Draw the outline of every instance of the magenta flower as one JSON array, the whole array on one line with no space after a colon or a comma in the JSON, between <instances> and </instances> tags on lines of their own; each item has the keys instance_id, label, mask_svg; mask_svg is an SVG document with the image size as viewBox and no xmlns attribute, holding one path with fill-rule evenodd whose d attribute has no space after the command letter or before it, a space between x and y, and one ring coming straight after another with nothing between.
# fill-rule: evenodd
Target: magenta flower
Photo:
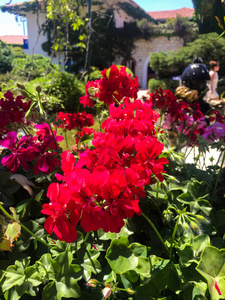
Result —
<instances>
[{"instance_id":1,"label":"magenta flower","mask_svg":"<svg viewBox=\"0 0 225 300\"><path fill-rule=\"evenodd\" d=\"M51 172L55 170L55 167L60 165L60 163L58 159L56 157L57 152L49 152L48 150L49 142L47 139L47 143L44 143L38 147L39 151L39 157L33 168L33 170L35 174L39 174L40 172L41 171L46 174L50 174Z\"/></svg>"},{"instance_id":2,"label":"magenta flower","mask_svg":"<svg viewBox=\"0 0 225 300\"><path fill-rule=\"evenodd\" d=\"M6 135L8 136L1 141L0 140L0 145L11 150L11 154L7 155L3 157L1 163L5 166L11 171L9 172L15 173L20 166L22 166L25 170L29 170L29 166L28 161L32 161L35 158L36 154L35 148L29 145L29 136L23 136L17 143L17 133L15 132L10 132Z\"/></svg>"}]
</instances>

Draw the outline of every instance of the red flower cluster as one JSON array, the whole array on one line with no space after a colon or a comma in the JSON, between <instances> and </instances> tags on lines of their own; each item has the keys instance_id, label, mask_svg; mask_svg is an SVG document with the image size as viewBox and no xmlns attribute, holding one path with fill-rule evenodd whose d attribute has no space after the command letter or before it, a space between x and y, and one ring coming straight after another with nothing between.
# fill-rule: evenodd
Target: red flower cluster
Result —
<instances>
[{"instance_id":1,"label":"red flower cluster","mask_svg":"<svg viewBox=\"0 0 225 300\"><path fill-rule=\"evenodd\" d=\"M0 98L0 135L5 134L10 131L10 124L21 123L25 123L25 115L28 110L29 110L31 103L31 101L25 102L21 101L26 97L21 96L21 95L16 97L16 100L12 94L13 93L9 91L4 94L4 98Z\"/></svg>"},{"instance_id":2,"label":"red flower cluster","mask_svg":"<svg viewBox=\"0 0 225 300\"><path fill-rule=\"evenodd\" d=\"M114 104L110 104L110 111L111 117L104 121L103 126L105 133L96 133L93 140L94 150L87 149L82 153L79 154L79 160L75 164L75 157L68 151L62 153L61 160L63 175L56 174L56 178L63 182L50 185L48 192L48 196L51 202L43 205L42 213L49 215L45 223L45 227L49 234L53 232L57 235L58 239L68 242L73 242L77 236L75 228L79 221L82 228L86 232L98 230L100 227L106 232L119 232L124 224L124 219L131 218L135 213L140 215L139 198L145 196L144 188L142 187L158 180L162 181L164 172L163 165L168 163L168 160L164 158L158 158L163 149L163 144L160 143L155 136L154 125L159 115L151 109L151 104L143 103L139 100L132 102L126 97L123 104L116 108Z\"/></svg>"},{"instance_id":3,"label":"red flower cluster","mask_svg":"<svg viewBox=\"0 0 225 300\"><path fill-rule=\"evenodd\" d=\"M0 145L11 150L10 154L3 157L1 163L8 168L10 172L15 173L21 165L25 170L29 170L29 166L28 162L33 161L34 163L33 170L35 174L39 174L41 170L44 174L50 174L55 168L55 167L60 165L59 161L56 157L56 152L51 151L56 149L55 141L57 142L61 141L64 137L59 136L58 137L54 131L53 133L55 137L53 137L50 129L48 124L45 123L34 126L39 129L34 137L26 135L22 137L18 142L17 139L17 132L9 132L5 138L0 142Z\"/></svg>"},{"instance_id":4,"label":"red flower cluster","mask_svg":"<svg viewBox=\"0 0 225 300\"><path fill-rule=\"evenodd\" d=\"M85 107L88 106L93 107L94 105L93 98L99 98L99 100L109 105L113 103L119 103L124 97L128 97L133 99L137 99L138 85L138 77L131 79L131 74L127 74L126 67L122 67L119 69L116 65L112 65L109 70L105 69L101 72L102 78L99 80L88 82L85 88L85 96L81 97L80 101Z\"/></svg>"},{"instance_id":5,"label":"red flower cluster","mask_svg":"<svg viewBox=\"0 0 225 300\"><path fill-rule=\"evenodd\" d=\"M207 125L204 114L201 112L199 103L195 102L193 103L189 103L182 100L178 100L176 96L172 92L168 90L163 91L160 87L155 93L150 94L150 98L146 101L150 103L152 102L154 107L160 109L163 114L165 115L164 119L164 123L162 125L164 128L171 129L178 134L180 139L182 135L185 142L183 146L191 146L196 143L196 141L199 135L203 135L206 131ZM210 118L210 122L217 121L223 123L223 118L218 111L212 111Z\"/></svg>"},{"instance_id":6,"label":"red flower cluster","mask_svg":"<svg viewBox=\"0 0 225 300\"><path fill-rule=\"evenodd\" d=\"M153 104L153 106L160 109L164 112L167 112L170 107L174 105L177 101L177 99L175 95L169 90L162 90L162 88L160 88L155 92L150 94L150 100Z\"/></svg>"},{"instance_id":7,"label":"red flower cluster","mask_svg":"<svg viewBox=\"0 0 225 300\"><path fill-rule=\"evenodd\" d=\"M92 115L85 112L75 113L67 113L59 112L57 115L56 120L57 122L61 121L62 123L63 124L59 124L59 127L66 129L70 131L73 129L78 128L76 129L80 130L84 127L89 127L93 125L94 124L94 120Z\"/></svg>"}]
</instances>

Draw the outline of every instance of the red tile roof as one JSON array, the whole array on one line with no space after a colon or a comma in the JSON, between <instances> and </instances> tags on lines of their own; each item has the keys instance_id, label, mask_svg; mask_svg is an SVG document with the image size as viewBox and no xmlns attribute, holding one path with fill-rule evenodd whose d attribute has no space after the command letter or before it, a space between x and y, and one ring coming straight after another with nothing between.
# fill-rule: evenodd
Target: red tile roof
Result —
<instances>
[{"instance_id":1,"label":"red tile roof","mask_svg":"<svg viewBox=\"0 0 225 300\"><path fill-rule=\"evenodd\" d=\"M184 17L190 18L193 17L194 9L192 8L185 8L187 7L179 9L173 10L158 11L148 12L149 15L156 20L160 20L172 18L176 18L178 15Z\"/></svg>"},{"instance_id":2,"label":"red tile roof","mask_svg":"<svg viewBox=\"0 0 225 300\"><path fill-rule=\"evenodd\" d=\"M29 36L19 35L3 35L5 36L0 36L0 40L1 40L6 43L8 44L23 45L23 39L27 39L28 37Z\"/></svg>"}]
</instances>

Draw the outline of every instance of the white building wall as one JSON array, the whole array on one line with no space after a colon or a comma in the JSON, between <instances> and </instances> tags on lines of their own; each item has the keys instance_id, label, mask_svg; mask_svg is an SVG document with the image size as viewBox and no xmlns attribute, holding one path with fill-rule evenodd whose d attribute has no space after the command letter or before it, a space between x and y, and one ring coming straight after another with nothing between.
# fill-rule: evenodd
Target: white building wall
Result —
<instances>
[{"instance_id":1,"label":"white building wall","mask_svg":"<svg viewBox=\"0 0 225 300\"><path fill-rule=\"evenodd\" d=\"M37 19L37 15L31 12L27 12L26 15L27 22L28 40L28 49L24 49L24 53L31 55L36 54L42 55L48 57L47 53L43 50L41 45L45 42L47 41L47 34L43 35L43 31L39 34L38 35L39 29L38 23L40 26L45 23L46 19L46 13L39 13L38 21ZM54 64L58 64L60 60L61 60L63 64L63 55L59 53L56 55L57 56L52 58L52 60Z\"/></svg>"},{"instance_id":2,"label":"white building wall","mask_svg":"<svg viewBox=\"0 0 225 300\"><path fill-rule=\"evenodd\" d=\"M144 89L146 89L148 84L147 79L147 71L150 60L150 57L151 53L155 52L159 52L161 51L166 52L171 51L175 51L184 46L184 42L182 38L177 37L173 37L169 38L165 36L159 36L161 37L152 38L148 41L144 40L138 40L135 45L136 45L136 48L132 56L136 61L137 65L136 63L135 75L138 76L139 82L139 86Z\"/></svg>"},{"instance_id":3,"label":"white building wall","mask_svg":"<svg viewBox=\"0 0 225 300\"><path fill-rule=\"evenodd\" d=\"M135 21L134 18L133 18L129 16L122 10L114 10L114 14L115 26L117 28L123 28L124 26L124 22L131 23L129 22L133 22Z\"/></svg>"}]
</instances>

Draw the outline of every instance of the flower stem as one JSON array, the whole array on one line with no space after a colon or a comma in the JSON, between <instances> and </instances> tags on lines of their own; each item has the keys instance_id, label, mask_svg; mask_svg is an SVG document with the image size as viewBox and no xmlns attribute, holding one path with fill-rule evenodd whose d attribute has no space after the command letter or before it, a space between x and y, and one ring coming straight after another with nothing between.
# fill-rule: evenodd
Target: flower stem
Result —
<instances>
[{"instance_id":1,"label":"flower stem","mask_svg":"<svg viewBox=\"0 0 225 300\"><path fill-rule=\"evenodd\" d=\"M60 159L59 147L57 143L56 138L54 133L50 122L46 116L47 125L48 123L51 132L54 139L54 141L56 149L57 154L59 159Z\"/></svg>"},{"instance_id":2,"label":"flower stem","mask_svg":"<svg viewBox=\"0 0 225 300\"><path fill-rule=\"evenodd\" d=\"M83 241L83 243L86 243L87 240L91 232L91 231L87 233Z\"/></svg>"},{"instance_id":3,"label":"flower stem","mask_svg":"<svg viewBox=\"0 0 225 300\"><path fill-rule=\"evenodd\" d=\"M216 181L213 192L212 197L211 205L213 204L215 193L218 185L219 179L221 174L225 159L225 153L224 151L222 161L220 167L220 169L218 173Z\"/></svg>"},{"instance_id":4,"label":"flower stem","mask_svg":"<svg viewBox=\"0 0 225 300\"><path fill-rule=\"evenodd\" d=\"M150 219L142 212L143 217L145 218L152 228L156 234L163 245L167 253L170 255L170 253L169 249L165 243L162 237L157 229Z\"/></svg>"},{"instance_id":5,"label":"flower stem","mask_svg":"<svg viewBox=\"0 0 225 300\"><path fill-rule=\"evenodd\" d=\"M24 230L25 230L37 240L44 244L46 246L50 248L52 247L44 241L32 232L24 225L18 221L17 221L5 210L1 204L0 202L0 208L5 215L14 222L19 223Z\"/></svg>"},{"instance_id":6,"label":"flower stem","mask_svg":"<svg viewBox=\"0 0 225 300\"><path fill-rule=\"evenodd\" d=\"M175 225L172 236L171 240L170 255L170 261L172 259L173 247L175 236L177 231L178 221L179 223L179 218L178 218L175 224Z\"/></svg>"}]
</instances>

